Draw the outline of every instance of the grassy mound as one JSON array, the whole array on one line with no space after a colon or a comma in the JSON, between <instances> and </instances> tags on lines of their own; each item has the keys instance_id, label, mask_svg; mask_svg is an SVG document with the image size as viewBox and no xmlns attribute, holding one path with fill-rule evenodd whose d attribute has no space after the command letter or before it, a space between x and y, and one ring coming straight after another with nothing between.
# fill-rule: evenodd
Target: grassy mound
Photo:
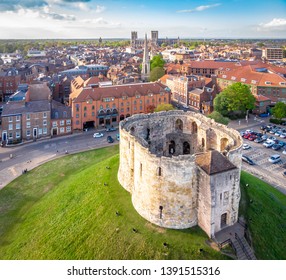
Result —
<instances>
[{"instance_id":1,"label":"grassy mound","mask_svg":"<svg viewBox=\"0 0 286 280\"><path fill-rule=\"evenodd\" d=\"M241 191L242 197L240 205L240 214L244 216L249 227L255 252L258 259L263 259L286 260L286 254L285 246L286 242L286 196L268 184L253 176L245 172L242 172L241 179ZM245 187L247 183L249 187Z\"/></svg>"},{"instance_id":2,"label":"grassy mound","mask_svg":"<svg viewBox=\"0 0 286 280\"><path fill-rule=\"evenodd\" d=\"M117 173L119 161L118 146L114 146L68 156L49 162L21 176L0 191L0 259L81 259L85 260L90 259L115 259L119 260L140 259L226 259L226 257L206 245L207 235L198 227L186 230L168 230L153 225L141 217L133 208L130 194L121 187L117 180ZM164 242L169 243L168 247L163 246ZM133 228L138 229L137 233L133 233Z\"/></svg>"}]
</instances>

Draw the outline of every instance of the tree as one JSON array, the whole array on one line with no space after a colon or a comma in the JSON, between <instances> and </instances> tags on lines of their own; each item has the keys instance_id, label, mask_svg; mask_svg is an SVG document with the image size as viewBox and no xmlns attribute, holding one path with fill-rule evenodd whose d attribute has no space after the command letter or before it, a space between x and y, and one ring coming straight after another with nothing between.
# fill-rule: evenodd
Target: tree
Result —
<instances>
[{"instance_id":1,"label":"tree","mask_svg":"<svg viewBox=\"0 0 286 280\"><path fill-rule=\"evenodd\" d=\"M214 105L215 111L221 112L220 113L224 116L226 116L237 111L241 113L246 114L247 110L250 110L255 108L255 103L256 99L255 98L252 94L248 85L243 84L239 82L240 83L235 83L229 86L217 96L214 100Z\"/></svg>"},{"instance_id":2,"label":"tree","mask_svg":"<svg viewBox=\"0 0 286 280\"><path fill-rule=\"evenodd\" d=\"M150 76L150 81L156 81L161 78L161 77L165 75L165 69L164 71L163 67L155 67L152 71L151 69Z\"/></svg>"},{"instance_id":3,"label":"tree","mask_svg":"<svg viewBox=\"0 0 286 280\"><path fill-rule=\"evenodd\" d=\"M153 57L150 62L150 70L152 71L154 68L159 67L163 67L165 63L165 62L162 57L161 55L157 55Z\"/></svg>"},{"instance_id":4,"label":"tree","mask_svg":"<svg viewBox=\"0 0 286 280\"><path fill-rule=\"evenodd\" d=\"M152 105L147 105L146 109L147 113L153 113L155 108L155 106L151 104Z\"/></svg>"},{"instance_id":5,"label":"tree","mask_svg":"<svg viewBox=\"0 0 286 280\"><path fill-rule=\"evenodd\" d=\"M217 111L213 111L212 113L208 115L208 117L215 120L216 122L226 125L229 123L229 119L225 117L224 117L218 112Z\"/></svg>"},{"instance_id":6,"label":"tree","mask_svg":"<svg viewBox=\"0 0 286 280\"><path fill-rule=\"evenodd\" d=\"M157 106L154 111L154 112L167 111L173 110L175 109L171 104L164 103L157 105Z\"/></svg>"},{"instance_id":7,"label":"tree","mask_svg":"<svg viewBox=\"0 0 286 280\"><path fill-rule=\"evenodd\" d=\"M273 113L274 117L280 120L281 120L281 119L286 117L286 104L282 102L277 102L275 106L274 106L272 110L272 115Z\"/></svg>"}]
</instances>

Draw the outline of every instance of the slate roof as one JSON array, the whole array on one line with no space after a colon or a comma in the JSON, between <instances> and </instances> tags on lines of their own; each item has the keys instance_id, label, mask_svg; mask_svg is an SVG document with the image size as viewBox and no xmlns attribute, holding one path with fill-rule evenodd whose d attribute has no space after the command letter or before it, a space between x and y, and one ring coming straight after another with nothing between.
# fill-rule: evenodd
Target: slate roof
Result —
<instances>
[{"instance_id":1,"label":"slate roof","mask_svg":"<svg viewBox=\"0 0 286 280\"><path fill-rule=\"evenodd\" d=\"M209 175L217 174L220 173L228 171L236 168L236 166L230 162L227 158L217 151L216 150L212 150L205 153L197 155L196 158L196 164L202 169Z\"/></svg>"},{"instance_id":2,"label":"slate roof","mask_svg":"<svg viewBox=\"0 0 286 280\"><path fill-rule=\"evenodd\" d=\"M3 105L2 117L8 116L11 115L16 115L26 113L41 112L45 112L50 110L49 100L41 100L39 101L33 101L24 103L20 102L13 102L7 103Z\"/></svg>"}]
</instances>

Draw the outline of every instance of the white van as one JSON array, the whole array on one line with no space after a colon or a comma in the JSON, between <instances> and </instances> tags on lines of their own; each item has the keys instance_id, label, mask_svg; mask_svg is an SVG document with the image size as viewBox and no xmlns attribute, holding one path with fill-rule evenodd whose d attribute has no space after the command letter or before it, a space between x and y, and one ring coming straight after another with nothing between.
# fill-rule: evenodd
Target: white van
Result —
<instances>
[{"instance_id":1,"label":"white van","mask_svg":"<svg viewBox=\"0 0 286 280\"><path fill-rule=\"evenodd\" d=\"M276 154L271 156L270 156L268 160L268 161L272 163L276 163L280 161L281 159L280 155Z\"/></svg>"}]
</instances>

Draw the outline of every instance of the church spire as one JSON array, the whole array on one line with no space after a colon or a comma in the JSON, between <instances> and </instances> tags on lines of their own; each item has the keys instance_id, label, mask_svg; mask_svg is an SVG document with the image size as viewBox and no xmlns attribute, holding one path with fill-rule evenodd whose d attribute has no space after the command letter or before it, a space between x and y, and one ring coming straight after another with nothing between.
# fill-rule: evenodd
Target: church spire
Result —
<instances>
[{"instance_id":1,"label":"church spire","mask_svg":"<svg viewBox=\"0 0 286 280\"><path fill-rule=\"evenodd\" d=\"M149 53L148 48L147 35L145 32L144 49L143 55L142 72L141 77L143 81L147 81L149 79L150 73L150 66Z\"/></svg>"}]
</instances>

